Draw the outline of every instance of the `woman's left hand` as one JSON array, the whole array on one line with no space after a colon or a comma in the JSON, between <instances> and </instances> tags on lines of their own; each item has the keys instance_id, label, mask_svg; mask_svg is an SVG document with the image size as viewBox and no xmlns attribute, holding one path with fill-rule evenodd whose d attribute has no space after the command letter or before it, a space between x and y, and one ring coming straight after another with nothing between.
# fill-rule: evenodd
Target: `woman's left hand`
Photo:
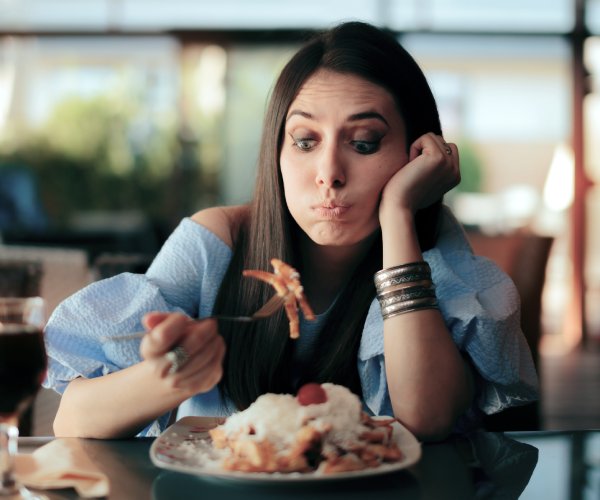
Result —
<instances>
[{"instance_id":1,"label":"woman's left hand","mask_svg":"<svg viewBox=\"0 0 600 500\"><path fill-rule=\"evenodd\" d=\"M416 140L411 146L409 153L409 161L394 174L383 189L380 207L380 218L386 210L409 210L413 215L417 210L427 207L442 198L444 194L457 185L460 181L459 159L458 150L455 144L445 142L443 137L431 133L427 133Z\"/></svg>"}]
</instances>

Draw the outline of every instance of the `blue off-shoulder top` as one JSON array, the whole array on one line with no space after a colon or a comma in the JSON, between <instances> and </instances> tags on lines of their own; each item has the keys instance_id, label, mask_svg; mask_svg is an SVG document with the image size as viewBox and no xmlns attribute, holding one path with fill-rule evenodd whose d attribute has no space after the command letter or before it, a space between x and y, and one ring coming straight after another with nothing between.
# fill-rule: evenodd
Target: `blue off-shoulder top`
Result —
<instances>
[{"instance_id":1,"label":"blue off-shoulder top","mask_svg":"<svg viewBox=\"0 0 600 500\"><path fill-rule=\"evenodd\" d=\"M78 377L92 378L108 374L141 361L138 340L111 342L109 338L143 329L141 319L148 311L178 311L197 318L210 316L218 290L232 255L232 250L211 231L186 217L170 236L145 274L125 273L93 283L62 302L49 319L45 333L49 364L44 386L62 393L70 381ZM511 279L489 259L474 255L462 227L445 206L437 245L424 253L424 259L430 264L442 315L457 347L471 361L476 378L477 393L472 407L461 419L459 426L467 426L477 415L494 413L508 407L536 400L538 396L538 380L530 352L520 327L520 303L518 293ZM357 359L365 409L375 415L393 415L386 380L383 335L383 322L378 302L374 300L367 315ZM221 416L235 411L227 401L221 401L216 387L209 392L196 395L180 405L177 416L198 415ZM316 323L301 322L301 334L296 345L296 363L309 360L312 346L326 318L326 313L319 316ZM145 436L157 435L166 427L170 414L156 420L139 434Z\"/></svg>"}]
</instances>

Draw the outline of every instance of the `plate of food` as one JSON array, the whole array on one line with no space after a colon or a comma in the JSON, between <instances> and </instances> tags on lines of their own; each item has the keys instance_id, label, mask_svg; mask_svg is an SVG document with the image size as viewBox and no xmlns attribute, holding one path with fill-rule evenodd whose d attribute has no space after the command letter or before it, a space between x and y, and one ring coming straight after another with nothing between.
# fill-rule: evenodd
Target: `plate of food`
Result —
<instances>
[{"instance_id":1,"label":"plate of food","mask_svg":"<svg viewBox=\"0 0 600 500\"><path fill-rule=\"evenodd\" d=\"M224 418L200 417L184 417L165 430L152 444L150 454L152 462L160 468L212 478L267 482L294 481L321 481L370 476L402 470L418 462L421 456L421 445L411 432L391 417L370 417L363 411L359 398L343 386L325 383L304 385L295 396L288 394L264 394L245 410Z\"/></svg>"}]
</instances>

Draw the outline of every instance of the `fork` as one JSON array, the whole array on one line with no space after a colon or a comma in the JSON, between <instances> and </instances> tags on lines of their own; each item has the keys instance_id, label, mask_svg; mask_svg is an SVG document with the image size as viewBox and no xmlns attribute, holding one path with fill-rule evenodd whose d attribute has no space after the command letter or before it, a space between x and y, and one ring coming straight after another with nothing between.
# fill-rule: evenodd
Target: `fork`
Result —
<instances>
[{"instance_id":1,"label":"fork","mask_svg":"<svg viewBox=\"0 0 600 500\"><path fill-rule=\"evenodd\" d=\"M267 318L273 315L283 304L285 300L285 296L275 294L266 303L250 316L244 316L224 315L218 314L202 319L213 319L237 322L251 322ZM101 341L123 341L141 338L148 332L144 331L141 331L114 337L106 336L101 337Z\"/></svg>"}]
</instances>

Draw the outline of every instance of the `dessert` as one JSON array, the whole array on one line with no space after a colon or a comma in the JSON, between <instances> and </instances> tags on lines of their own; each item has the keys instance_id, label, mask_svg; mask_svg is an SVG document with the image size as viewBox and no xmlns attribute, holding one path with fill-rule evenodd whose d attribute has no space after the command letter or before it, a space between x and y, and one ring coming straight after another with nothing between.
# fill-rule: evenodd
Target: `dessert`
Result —
<instances>
[{"instance_id":1,"label":"dessert","mask_svg":"<svg viewBox=\"0 0 600 500\"><path fill-rule=\"evenodd\" d=\"M404 457L393 436L393 418L379 419L372 418L363 412L359 398L343 386L328 383L303 385L296 397L289 394L266 394L261 396L248 408L227 418L224 423L209 431L215 449L224 451L221 467L231 471L279 473L302 472L315 472L325 474L359 470L375 467L387 462L398 462Z\"/></svg>"}]
</instances>

